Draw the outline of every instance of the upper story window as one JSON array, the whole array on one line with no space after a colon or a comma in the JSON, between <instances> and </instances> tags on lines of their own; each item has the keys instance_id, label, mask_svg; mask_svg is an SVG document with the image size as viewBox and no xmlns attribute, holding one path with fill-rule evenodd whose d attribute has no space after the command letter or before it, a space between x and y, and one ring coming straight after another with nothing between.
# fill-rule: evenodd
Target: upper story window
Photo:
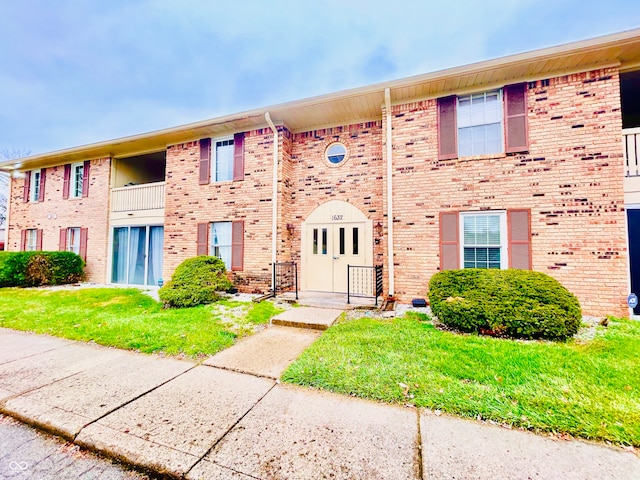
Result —
<instances>
[{"instance_id":1,"label":"upper story window","mask_svg":"<svg viewBox=\"0 0 640 480\"><path fill-rule=\"evenodd\" d=\"M330 166L338 166L342 164L346 161L348 156L346 146L340 142L335 142L330 144L325 151L325 158Z\"/></svg>"},{"instance_id":2,"label":"upper story window","mask_svg":"<svg viewBox=\"0 0 640 480\"><path fill-rule=\"evenodd\" d=\"M443 160L475 155L506 153L520 153L529 151L527 111L527 83L506 86L502 89L465 95L444 97L437 100L438 127L438 159Z\"/></svg>"},{"instance_id":3,"label":"upper story window","mask_svg":"<svg viewBox=\"0 0 640 480\"><path fill-rule=\"evenodd\" d=\"M244 180L244 153L245 133L235 133L233 137L221 138L204 138L199 141L200 152L199 173L199 184L204 185L213 182L239 181Z\"/></svg>"},{"instance_id":4,"label":"upper story window","mask_svg":"<svg viewBox=\"0 0 640 480\"><path fill-rule=\"evenodd\" d=\"M228 139L212 140L212 150L211 155L212 159L211 166L212 164L211 178L216 182L233 181L234 165L234 141L233 137Z\"/></svg>"},{"instance_id":5,"label":"upper story window","mask_svg":"<svg viewBox=\"0 0 640 480\"><path fill-rule=\"evenodd\" d=\"M500 89L488 92L468 95L458 97L457 114L458 154L464 156L498 153L503 151L502 132L502 93Z\"/></svg>"},{"instance_id":6,"label":"upper story window","mask_svg":"<svg viewBox=\"0 0 640 480\"><path fill-rule=\"evenodd\" d=\"M78 163L76 164L72 164L71 169L71 197L76 198L83 196L84 172L84 163Z\"/></svg>"},{"instance_id":7,"label":"upper story window","mask_svg":"<svg viewBox=\"0 0 640 480\"><path fill-rule=\"evenodd\" d=\"M40 198L41 184L41 170L35 170L31 172L31 181L29 197L29 201L34 202L38 202Z\"/></svg>"},{"instance_id":8,"label":"upper story window","mask_svg":"<svg viewBox=\"0 0 640 480\"><path fill-rule=\"evenodd\" d=\"M89 183L91 162L88 160L80 163L68 164L64 164L63 193L63 199L73 198L88 197L89 189Z\"/></svg>"}]
</instances>

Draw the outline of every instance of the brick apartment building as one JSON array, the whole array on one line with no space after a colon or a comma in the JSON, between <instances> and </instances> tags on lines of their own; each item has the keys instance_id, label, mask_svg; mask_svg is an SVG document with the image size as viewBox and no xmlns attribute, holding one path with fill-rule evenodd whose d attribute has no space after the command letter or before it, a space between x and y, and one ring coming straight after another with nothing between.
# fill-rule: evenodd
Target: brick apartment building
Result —
<instances>
[{"instance_id":1,"label":"brick apartment building","mask_svg":"<svg viewBox=\"0 0 640 480\"><path fill-rule=\"evenodd\" d=\"M242 113L192 124L1 163L0 169L12 173L7 241L7 250L74 250L86 259L88 280L119 284L154 284L169 277L180 262L203 252L222 257L241 291L264 292L272 287L272 263L296 261L302 290L346 292L347 265L382 266L383 291L404 301L425 296L431 276L442 269L473 267L532 269L550 274L577 295L587 315L629 315L625 300L630 290L640 292L640 172L637 149L640 142L640 29Z\"/></svg>"}]
</instances>

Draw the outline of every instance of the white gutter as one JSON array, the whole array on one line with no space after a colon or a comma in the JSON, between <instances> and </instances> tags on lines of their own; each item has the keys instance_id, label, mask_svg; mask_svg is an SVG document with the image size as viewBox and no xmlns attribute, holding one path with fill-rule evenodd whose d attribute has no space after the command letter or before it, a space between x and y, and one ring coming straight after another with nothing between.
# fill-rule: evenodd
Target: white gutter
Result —
<instances>
[{"instance_id":1,"label":"white gutter","mask_svg":"<svg viewBox=\"0 0 640 480\"><path fill-rule=\"evenodd\" d=\"M390 88L385 88L385 102L386 124L386 148L387 170L387 218L388 226L387 235L388 257L389 285L389 296L393 296L395 291L394 278L394 250L393 227L393 212L392 171L392 120L391 109Z\"/></svg>"},{"instance_id":2,"label":"white gutter","mask_svg":"<svg viewBox=\"0 0 640 480\"><path fill-rule=\"evenodd\" d=\"M271 119L269 112L265 112L265 119L274 134L273 147L273 179L272 202L272 265L275 266L277 259L277 202L278 184L277 186L278 178L278 144L279 140L278 136L278 132L274 124ZM272 291L275 291L275 280L272 275Z\"/></svg>"}]
</instances>

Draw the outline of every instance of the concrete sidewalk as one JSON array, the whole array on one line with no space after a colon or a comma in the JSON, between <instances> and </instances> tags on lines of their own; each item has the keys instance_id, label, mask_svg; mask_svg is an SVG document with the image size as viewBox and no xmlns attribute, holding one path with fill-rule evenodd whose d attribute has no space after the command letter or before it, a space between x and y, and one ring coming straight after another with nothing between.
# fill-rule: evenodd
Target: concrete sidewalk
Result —
<instances>
[{"instance_id":1,"label":"concrete sidewalk","mask_svg":"<svg viewBox=\"0 0 640 480\"><path fill-rule=\"evenodd\" d=\"M640 479L640 459L628 451L585 442L558 440L407 408L392 406L279 383L274 378L291 359L279 352L277 361L261 370L259 359L248 354L262 348L257 335L200 365L191 362L133 353L0 328L0 411L63 436L79 445L145 469L178 478L197 479L454 479ZM266 346L287 342L281 327L270 327L263 332ZM292 330L297 339L293 348L299 350L319 335ZM240 355L229 354L235 347ZM248 357L246 365L238 359Z\"/></svg>"}]
</instances>

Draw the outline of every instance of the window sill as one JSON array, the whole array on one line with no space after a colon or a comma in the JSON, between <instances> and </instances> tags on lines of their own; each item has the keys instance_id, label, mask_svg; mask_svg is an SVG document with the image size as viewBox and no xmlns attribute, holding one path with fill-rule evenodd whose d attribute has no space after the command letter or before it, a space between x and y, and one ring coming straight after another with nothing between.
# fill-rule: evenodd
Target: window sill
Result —
<instances>
[{"instance_id":1,"label":"window sill","mask_svg":"<svg viewBox=\"0 0 640 480\"><path fill-rule=\"evenodd\" d=\"M487 160L498 159L503 159L507 157L507 153L501 152L499 153L487 154L467 156L458 157L458 160L466 162L469 161Z\"/></svg>"}]
</instances>

